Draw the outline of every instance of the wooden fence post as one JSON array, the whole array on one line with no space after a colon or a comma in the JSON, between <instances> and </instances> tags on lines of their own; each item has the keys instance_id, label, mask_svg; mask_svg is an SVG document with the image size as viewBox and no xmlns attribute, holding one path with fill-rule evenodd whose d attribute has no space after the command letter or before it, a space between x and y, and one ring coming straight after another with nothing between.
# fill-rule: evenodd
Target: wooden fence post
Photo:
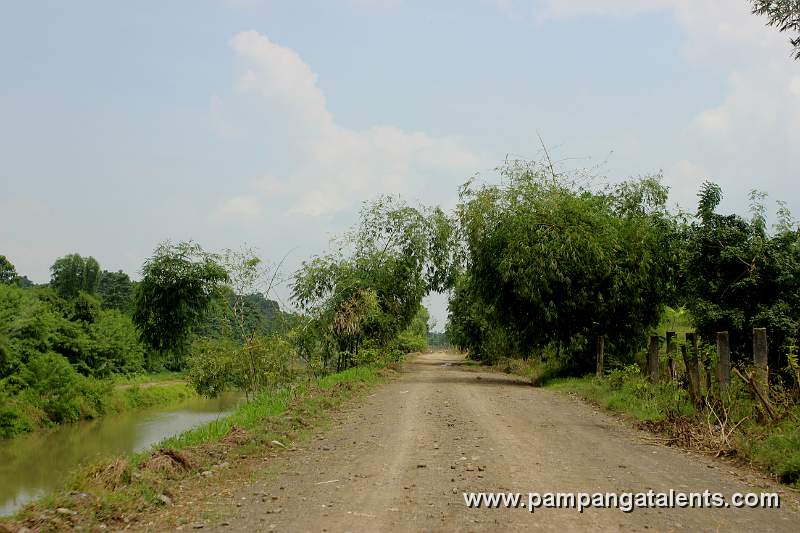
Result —
<instances>
[{"instance_id":1,"label":"wooden fence post","mask_svg":"<svg viewBox=\"0 0 800 533\"><path fill-rule=\"evenodd\" d=\"M676 351L676 346L675 341L676 333L671 331L667 331L666 334L667 363L668 371L670 379L671 380L675 379L674 359Z\"/></svg>"},{"instance_id":2,"label":"wooden fence post","mask_svg":"<svg viewBox=\"0 0 800 533\"><path fill-rule=\"evenodd\" d=\"M683 352L684 359L687 369L687 375L689 379L690 393L695 404L699 406L702 405L702 395L699 372L698 345L696 334L692 332L685 333L686 348Z\"/></svg>"},{"instance_id":3,"label":"wooden fence post","mask_svg":"<svg viewBox=\"0 0 800 533\"><path fill-rule=\"evenodd\" d=\"M596 343L596 373L597 377L604 377L604 335L598 335Z\"/></svg>"},{"instance_id":4,"label":"wooden fence post","mask_svg":"<svg viewBox=\"0 0 800 533\"><path fill-rule=\"evenodd\" d=\"M654 383L658 382L659 378L660 363L659 358L660 338L656 335L650 337L650 341L648 351L648 377L651 382Z\"/></svg>"},{"instance_id":5,"label":"wooden fence post","mask_svg":"<svg viewBox=\"0 0 800 533\"><path fill-rule=\"evenodd\" d=\"M717 371L720 392L724 392L727 388L730 382L730 343L729 334L727 331L717 332L717 352L718 356Z\"/></svg>"},{"instance_id":6,"label":"wooden fence post","mask_svg":"<svg viewBox=\"0 0 800 533\"><path fill-rule=\"evenodd\" d=\"M753 328L753 351L755 370L755 376L760 390L765 399L769 399L768 370L768 355L767 332L765 328Z\"/></svg>"}]
</instances>

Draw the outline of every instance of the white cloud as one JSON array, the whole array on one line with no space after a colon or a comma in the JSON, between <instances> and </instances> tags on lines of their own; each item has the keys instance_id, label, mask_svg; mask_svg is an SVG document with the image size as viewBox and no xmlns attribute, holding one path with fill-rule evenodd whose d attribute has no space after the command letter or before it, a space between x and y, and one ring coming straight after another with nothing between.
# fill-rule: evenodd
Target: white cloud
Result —
<instances>
[{"instance_id":1,"label":"white cloud","mask_svg":"<svg viewBox=\"0 0 800 533\"><path fill-rule=\"evenodd\" d=\"M263 210L257 198L250 196L239 196L228 199L213 212L213 218L220 221L232 221L247 225L258 222L261 218Z\"/></svg>"},{"instance_id":2,"label":"white cloud","mask_svg":"<svg viewBox=\"0 0 800 533\"><path fill-rule=\"evenodd\" d=\"M260 102L259 112L269 119L269 127L285 133L302 156L300 164L285 176L262 179L254 184L252 195L235 199L241 207L245 197L250 201L247 205L250 213L268 197L279 192L286 212L297 215L314 216L333 213L349 207L368 197L382 193L409 193L417 190L431 179L461 179L475 171L479 165L477 156L456 137L434 137L422 132L408 132L393 126L380 125L364 130L353 130L337 124L317 83L317 76L295 51L279 45L260 33L250 31L237 34L230 43L241 65L241 73L234 85L239 95L256 95Z\"/></svg>"},{"instance_id":3,"label":"white cloud","mask_svg":"<svg viewBox=\"0 0 800 533\"><path fill-rule=\"evenodd\" d=\"M749 2L739 0L529 0L526 5L535 7L536 19L541 21L588 15L605 16L632 16L644 11L661 10L671 14L684 35L683 55L691 65L721 77L726 82L726 89L717 103L698 113L686 126L684 134L689 146L698 147L703 151L692 156L709 168L720 171L719 181L725 186L744 187L733 175L739 174L739 178L758 179L766 174L775 183L795 179L787 174L789 169L800 167L800 102L800 62L792 60L787 36L765 25L767 19L751 14ZM678 174L687 169L685 160L674 163Z\"/></svg>"}]
</instances>

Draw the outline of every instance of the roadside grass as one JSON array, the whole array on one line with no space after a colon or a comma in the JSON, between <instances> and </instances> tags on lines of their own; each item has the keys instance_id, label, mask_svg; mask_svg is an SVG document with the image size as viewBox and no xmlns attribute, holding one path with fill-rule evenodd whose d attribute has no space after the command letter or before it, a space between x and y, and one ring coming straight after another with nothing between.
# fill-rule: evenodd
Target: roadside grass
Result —
<instances>
[{"instance_id":1,"label":"roadside grass","mask_svg":"<svg viewBox=\"0 0 800 533\"><path fill-rule=\"evenodd\" d=\"M148 452L106 459L75 472L64 488L27 506L11 519L0 519L0 529L26 527L36 530L69 530L77 528L122 527L152 515L157 508L166 506L178 492L177 486L189 479L215 472L221 472L250 454L263 456L267 450L277 451L305 440L313 429L324 423L332 409L386 379L387 371L381 364L354 368L320 378L297 382L275 391L261 393L247 403L242 404L230 415L161 442Z\"/></svg>"},{"instance_id":2,"label":"roadside grass","mask_svg":"<svg viewBox=\"0 0 800 533\"><path fill-rule=\"evenodd\" d=\"M717 456L722 455L733 457L757 467L777 480L795 488L800 488L800 405L785 403L781 408L782 415L778 421L772 421L765 417L745 386L735 379L721 399L709 399L705 408L699 410L693 405L687 392L676 382L650 383L641 373L637 364L613 370L601 378L591 375L580 377L558 377L559 369L531 360L501 360L493 366L496 370L530 378L533 384L561 392L574 394L606 409L632 418L636 426L663 436L663 443Z\"/></svg>"},{"instance_id":3,"label":"roadside grass","mask_svg":"<svg viewBox=\"0 0 800 533\"><path fill-rule=\"evenodd\" d=\"M547 383L546 388L574 393L609 410L627 414L642 422L656 422L679 416L691 416L696 412L685 392L672 383L649 384L642 378L631 377L615 383L613 378L598 379L593 376L583 378L556 378Z\"/></svg>"}]
</instances>

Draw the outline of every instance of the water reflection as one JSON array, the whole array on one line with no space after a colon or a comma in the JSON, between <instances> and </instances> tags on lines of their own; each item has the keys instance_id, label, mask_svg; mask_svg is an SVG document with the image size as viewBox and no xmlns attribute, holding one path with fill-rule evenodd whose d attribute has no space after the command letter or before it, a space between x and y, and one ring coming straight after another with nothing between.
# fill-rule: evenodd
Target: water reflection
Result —
<instances>
[{"instance_id":1,"label":"water reflection","mask_svg":"<svg viewBox=\"0 0 800 533\"><path fill-rule=\"evenodd\" d=\"M241 400L241 396L230 394L214 399L195 398L170 410L158 411L134 412L110 416L98 420L68 425L7 440L0 440L0 515L10 514L29 501L63 485L68 475L78 467L105 456L131 453L145 450L166 437L172 436L225 415Z\"/></svg>"}]
</instances>

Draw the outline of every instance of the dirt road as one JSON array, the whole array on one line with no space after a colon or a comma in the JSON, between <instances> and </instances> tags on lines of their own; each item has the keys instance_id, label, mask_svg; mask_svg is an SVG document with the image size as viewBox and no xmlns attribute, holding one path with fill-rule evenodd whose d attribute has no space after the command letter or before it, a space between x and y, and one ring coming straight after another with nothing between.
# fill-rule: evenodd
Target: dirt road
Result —
<instances>
[{"instance_id":1,"label":"dirt road","mask_svg":"<svg viewBox=\"0 0 800 533\"><path fill-rule=\"evenodd\" d=\"M717 461L647 443L645 434L625 427L621 422L572 397L532 387L514 377L465 367L457 354L424 354L405 366L403 375L337 417L334 426L276 465L274 472L241 489L242 501L218 528L222 531L367 531L501 531L516 530L577 531L585 530L800 531L800 518L794 497L785 494L782 509L639 509L627 514L617 509L589 509L580 514L574 509L538 509L532 514L525 509L468 509L462 492L483 491L524 493L556 491L569 492L705 491L721 492L729 499L734 492L759 492L777 488Z\"/></svg>"}]
</instances>

